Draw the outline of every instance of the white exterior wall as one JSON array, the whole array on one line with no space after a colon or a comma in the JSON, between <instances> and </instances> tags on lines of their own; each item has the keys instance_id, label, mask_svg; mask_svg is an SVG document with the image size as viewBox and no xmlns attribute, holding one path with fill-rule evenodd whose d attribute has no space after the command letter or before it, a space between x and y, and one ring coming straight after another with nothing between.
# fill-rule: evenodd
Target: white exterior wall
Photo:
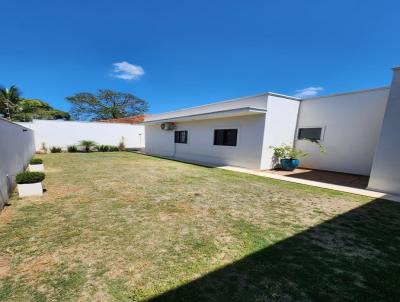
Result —
<instances>
[{"instance_id":1,"label":"white exterior wall","mask_svg":"<svg viewBox=\"0 0 400 302\"><path fill-rule=\"evenodd\" d=\"M390 92L384 118L380 139L376 149L369 185L370 189L381 191L392 194L400 195L400 162L399 157L400 151L400 68L395 68L394 71Z\"/></svg>"},{"instance_id":2,"label":"white exterior wall","mask_svg":"<svg viewBox=\"0 0 400 302\"><path fill-rule=\"evenodd\" d=\"M294 142L294 136L296 128L300 101L271 95L268 96L266 120L263 142L263 151L261 161L261 169L272 169L276 164L273 159L273 151L271 146L280 146L284 144L292 146Z\"/></svg>"},{"instance_id":3,"label":"white exterior wall","mask_svg":"<svg viewBox=\"0 0 400 302\"><path fill-rule=\"evenodd\" d=\"M176 122L177 130L188 130L188 144L174 144L174 131L165 131L160 129L160 124L146 125L146 143L145 152L149 154L171 157L184 160L208 163L218 165L229 165L245 167L253 169L260 169L261 163L262 146L265 124L265 113L251 115L216 119L210 119L188 122ZM238 129L237 146L218 146L214 145L214 129Z\"/></svg>"},{"instance_id":4,"label":"white exterior wall","mask_svg":"<svg viewBox=\"0 0 400 302\"><path fill-rule=\"evenodd\" d=\"M303 140L296 140L296 148L301 149L310 155L301 159L301 167L364 175L369 175L371 170L375 149L379 138L382 123L389 92L389 88L382 88L371 90L311 99L301 101L298 124L298 128L309 127L320 127L324 128L323 139L321 142L327 149L327 153L321 154L318 147L314 144Z\"/></svg>"},{"instance_id":5,"label":"white exterior wall","mask_svg":"<svg viewBox=\"0 0 400 302\"><path fill-rule=\"evenodd\" d=\"M50 120L34 120L33 122L27 123L18 123L34 130L36 146L36 150L40 150L42 146L42 143L45 143L47 148L54 146L65 148L69 145L77 145L80 140L94 140L97 144L110 145L118 145L123 137L126 148L143 148L145 140L144 126L119 123L86 122L74 121L66 121L58 120L54 121Z\"/></svg>"},{"instance_id":6,"label":"white exterior wall","mask_svg":"<svg viewBox=\"0 0 400 302\"><path fill-rule=\"evenodd\" d=\"M8 121L4 119L0 118L0 209L3 207L12 191L15 186L15 178L16 174L24 170L27 166L35 151L34 138L33 131L22 126Z\"/></svg>"}]
</instances>

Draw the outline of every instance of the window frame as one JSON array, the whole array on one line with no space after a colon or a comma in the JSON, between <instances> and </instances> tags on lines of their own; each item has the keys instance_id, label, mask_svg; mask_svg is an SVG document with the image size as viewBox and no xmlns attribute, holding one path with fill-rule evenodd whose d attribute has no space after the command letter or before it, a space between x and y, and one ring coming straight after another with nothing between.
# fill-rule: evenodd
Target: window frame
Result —
<instances>
[{"instance_id":1,"label":"window frame","mask_svg":"<svg viewBox=\"0 0 400 302\"><path fill-rule=\"evenodd\" d=\"M213 144L213 146L219 146L232 147L236 147L238 143L238 128L226 128L224 129L214 129ZM227 135L224 133L227 133L227 131L235 131L236 136L235 134L234 144L226 144L225 139L226 141ZM217 131L224 131L223 133L222 140L222 144L218 144L217 141Z\"/></svg>"},{"instance_id":2,"label":"window frame","mask_svg":"<svg viewBox=\"0 0 400 302\"><path fill-rule=\"evenodd\" d=\"M305 127L298 127L296 134L296 140L309 140L313 141L320 142L324 140L325 132L325 126L309 126ZM302 129L317 129L315 128L321 129L320 139L314 140L307 138L299 138L301 128Z\"/></svg>"},{"instance_id":3,"label":"window frame","mask_svg":"<svg viewBox=\"0 0 400 302\"><path fill-rule=\"evenodd\" d=\"M177 144L177 143L180 144L188 144L188 130L175 130L174 133L174 143ZM181 141L181 134L182 132L185 133L185 140L183 141ZM179 133L178 136L178 142L177 139L177 133Z\"/></svg>"}]
</instances>

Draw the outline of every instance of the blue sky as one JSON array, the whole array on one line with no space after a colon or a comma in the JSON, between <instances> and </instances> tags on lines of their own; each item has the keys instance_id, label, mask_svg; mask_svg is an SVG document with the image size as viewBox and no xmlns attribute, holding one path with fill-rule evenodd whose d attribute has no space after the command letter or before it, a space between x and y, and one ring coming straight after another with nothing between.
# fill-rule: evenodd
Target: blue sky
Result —
<instances>
[{"instance_id":1,"label":"blue sky","mask_svg":"<svg viewBox=\"0 0 400 302\"><path fill-rule=\"evenodd\" d=\"M62 110L70 109L65 97L81 91L93 92L100 87L132 93L150 102L150 113L157 113L200 104L270 91L292 95L302 89L313 87L305 93L324 94L389 85L391 77L391 67L400 65L400 47L398 13L400 9L400 1L340 1L217 1L148 1L59 1L55 0L28 1L8 0L1 3L2 15L0 29L0 85L7 86L14 84L21 88L24 97L39 98Z\"/></svg>"}]
</instances>

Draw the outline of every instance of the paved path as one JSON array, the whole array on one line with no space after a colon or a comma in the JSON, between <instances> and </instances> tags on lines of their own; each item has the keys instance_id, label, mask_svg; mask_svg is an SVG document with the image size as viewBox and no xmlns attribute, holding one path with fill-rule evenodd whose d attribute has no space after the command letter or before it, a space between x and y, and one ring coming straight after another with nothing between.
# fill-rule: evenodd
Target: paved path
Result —
<instances>
[{"instance_id":1,"label":"paved path","mask_svg":"<svg viewBox=\"0 0 400 302\"><path fill-rule=\"evenodd\" d=\"M339 185L310 180L281 175L272 172L264 171L257 171L249 169L237 167L229 166L218 167L227 170L255 175L265 177L286 181L296 183L318 187L322 188L335 190L349 193L390 200L393 201L400 202L400 196L391 195L380 192L346 186Z\"/></svg>"}]
</instances>

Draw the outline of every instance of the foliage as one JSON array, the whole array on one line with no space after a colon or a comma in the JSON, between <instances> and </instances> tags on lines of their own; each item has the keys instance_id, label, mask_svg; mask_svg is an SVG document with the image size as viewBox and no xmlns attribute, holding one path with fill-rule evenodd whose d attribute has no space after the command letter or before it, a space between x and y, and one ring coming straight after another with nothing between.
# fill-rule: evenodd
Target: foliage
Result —
<instances>
[{"instance_id":1,"label":"foliage","mask_svg":"<svg viewBox=\"0 0 400 302\"><path fill-rule=\"evenodd\" d=\"M125 151L126 148L124 142L124 137L122 137L121 141L118 146L118 150L121 151Z\"/></svg>"},{"instance_id":2,"label":"foliage","mask_svg":"<svg viewBox=\"0 0 400 302\"><path fill-rule=\"evenodd\" d=\"M48 152L48 148L46 146L45 142L42 142L41 147L41 151L44 151L42 152L47 153Z\"/></svg>"},{"instance_id":3,"label":"foliage","mask_svg":"<svg viewBox=\"0 0 400 302\"><path fill-rule=\"evenodd\" d=\"M277 147L271 147L274 151L274 156L278 159L296 159L307 156L307 153L304 152L300 150L298 150L288 145L284 145Z\"/></svg>"},{"instance_id":4,"label":"foliage","mask_svg":"<svg viewBox=\"0 0 400 302\"><path fill-rule=\"evenodd\" d=\"M96 143L94 141L88 140L82 140L79 142L80 146L84 147L85 152L90 152L95 146L96 148Z\"/></svg>"},{"instance_id":5,"label":"foliage","mask_svg":"<svg viewBox=\"0 0 400 302\"><path fill-rule=\"evenodd\" d=\"M50 152L53 153L60 153L62 152L62 148L60 147L54 146L50 148Z\"/></svg>"},{"instance_id":6,"label":"foliage","mask_svg":"<svg viewBox=\"0 0 400 302\"><path fill-rule=\"evenodd\" d=\"M43 162L43 160L39 158L33 158L32 160L31 158L30 164L33 165L38 164L42 164Z\"/></svg>"},{"instance_id":7,"label":"foliage","mask_svg":"<svg viewBox=\"0 0 400 302\"><path fill-rule=\"evenodd\" d=\"M16 176L16 182L19 184L26 184L37 183L43 181L45 178L45 174L42 172L32 172L27 171L19 173Z\"/></svg>"},{"instance_id":8,"label":"foliage","mask_svg":"<svg viewBox=\"0 0 400 302\"><path fill-rule=\"evenodd\" d=\"M60 119L69 120L70 118L69 113L52 108L49 104L37 99L27 99L21 98L21 94L18 88L14 85L9 88L0 88L0 114L14 121L22 121L20 122L32 121L32 119Z\"/></svg>"},{"instance_id":9,"label":"foliage","mask_svg":"<svg viewBox=\"0 0 400 302\"><path fill-rule=\"evenodd\" d=\"M71 145L67 147L67 151L71 153L76 153L78 150L76 146L75 145Z\"/></svg>"},{"instance_id":10,"label":"foliage","mask_svg":"<svg viewBox=\"0 0 400 302\"><path fill-rule=\"evenodd\" d=\"M85 92L81 92L66 98L72 105L71 113L74 118L84 120L90 120L105 119L126 117L127 116L140 115L144 113L148 110L148 103L144 100L139 98L133 94L117 92L106 89L101 89L95 94Z\"/></svg>"},{"instance_id":11,"label":"foliage","mask_svg":"<svg viewBox=\"0 0 400 302\"><path fill-rule=\"evenodd\" d=\"M97 148L98 151L103 152L112 152L119 151L119 147L110 145L98 145Z\"/></svg>"},{"instance_id":12,"label":"foliage","mask_svg":"<svg viewBox=\"0 0 400 302\"><path fill-rule=\"evenodd\" d=\"M59 110L54 109L47 103L37 99L22 99L18 104L18 110L14 115L12 119L15 121L31 121L34 119L39 119L54 120L58 119L69 120L70 116L69 113Z\"/></svg>"},{"instance_id":13,"label":"foliage","mask_svg":"<svg viewBox=\"0 0 400 302\"><path fill-rule=\"evenodd\" d=\"M13 85L9 88L0 87L0 114L1 114L5 117L11 119L13 116L16 111L17 113L18 108L18 104L21 100L20 96L21 94L18 88L14 85Z\"/></svg>"},{"instance_id":14,"label":"foliage","mask_svg":"<svg viewBox=\"0 0 400 302\"><path fill-rule=\"evenodd\" d=\"M326 153L327 151L326 147L321 143L319 142L321 141L316 140L304 139L302 140L307 141L309 142L317 145L319 149L320 153Z\"/></svg>"},{"instance_id":15,"label":"foliage","mask_svg":"<svg viewBox=\"0 0 400 302\"><path fill-rule=\"evenodd\" d=\"M98 151L103 152L108 152L109 150L109 146L107 145L99 145L96 147Z\"/></svg>"}]
</instances>

